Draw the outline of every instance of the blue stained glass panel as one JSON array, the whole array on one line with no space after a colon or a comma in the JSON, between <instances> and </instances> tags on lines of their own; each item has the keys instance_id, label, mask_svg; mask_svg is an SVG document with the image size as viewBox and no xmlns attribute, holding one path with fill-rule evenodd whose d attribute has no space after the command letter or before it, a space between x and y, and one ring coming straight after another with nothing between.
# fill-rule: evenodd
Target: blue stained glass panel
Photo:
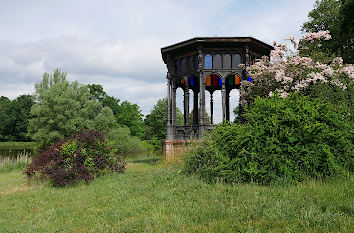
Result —
<instances>
[{"instance_id":1,"label":"blue stained glass panel","mask_svg":"<svg viewBox=\"0 0 354 233\"><path fill-rule=\"evenodd\" d=\"M251 77L252 76L248 76L248 81L251 82L253 81Z\"/></svg>"},{"instance_id":2,"label":"blue stained glass panel","mask_svg":"<svg viewBox=\"0 0 354 233\"><path fill-rule=\"evenodd\" d=\"M222 86L222 80L219 76L219 86Z\"/></svg>"},{"instance_id":3,"label":"blue stained glass panel","mask_svg":"<svg viewBox=\"0 0 354 233\"><path fill-rule=\"evenodd\" d=\"M212 55L210 54L206 54L204 58L204 62L205 62L204 68L208 69L212 69Z\"/></svg>"}]
</instances>

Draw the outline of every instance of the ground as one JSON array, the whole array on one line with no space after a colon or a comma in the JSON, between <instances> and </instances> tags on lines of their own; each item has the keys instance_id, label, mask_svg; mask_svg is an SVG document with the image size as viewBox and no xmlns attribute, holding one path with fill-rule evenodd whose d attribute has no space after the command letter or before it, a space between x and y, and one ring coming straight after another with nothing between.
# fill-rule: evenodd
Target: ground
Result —
<instances>
[{"instance_id":1,"label":"ground","mask_svg":"<svg viewBox=\"0 0 354 233\"><path fill-rule=\"evenodd\" d=\"M80 184L74 187L60 188L55 188L47 184L35 182L28 182L25 176L18 170L0 174L0 232L185 232L302 232L354 232L353 220L354 216L354 178L333 179L326 181L309 181L293 186L262 186L255 184L208 184L193 176L185 176L178 166L168 166L164 164L151 164L137 163L128 165L126 173L101 177L95 180L88 185Z\"/></svg>"}]
</instances>

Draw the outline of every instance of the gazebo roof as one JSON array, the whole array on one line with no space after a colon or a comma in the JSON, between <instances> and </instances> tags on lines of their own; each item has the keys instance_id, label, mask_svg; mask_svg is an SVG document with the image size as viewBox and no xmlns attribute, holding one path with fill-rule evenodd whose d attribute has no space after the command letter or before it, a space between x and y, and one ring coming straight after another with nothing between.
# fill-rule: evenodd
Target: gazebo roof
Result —
<instances>
[{"instance_id":1,"label":"gazebo roof","mask_svg":"<svg viewBox=\"0 0 354 233\"><path fill-rule=\"evenodd\" d=\"M264 53L268 53L275 48L270 45L265 43L252 37L197 37L184 41L165 47L161 48L161 51L164 62L166 63L167 54L178 54L194 50L197 51L200 44L205 48L231 47L235 45L241 45L249 44L250 50L261 51Z\"/></svg>"}]
</instances>

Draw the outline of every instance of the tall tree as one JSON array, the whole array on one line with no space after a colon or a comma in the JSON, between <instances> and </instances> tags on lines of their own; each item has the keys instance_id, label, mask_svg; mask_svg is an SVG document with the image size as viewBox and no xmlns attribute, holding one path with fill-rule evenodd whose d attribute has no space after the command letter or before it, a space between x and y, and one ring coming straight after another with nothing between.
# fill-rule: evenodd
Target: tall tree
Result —
<instances>
[{"instance_id":1,"label":"tall tree","mask_svg":"<svg viewBox=\"0 0 354 233\"><path fill-rule=\"evenodd\" d=\"M304 32L316 32L328 30L332 36L332 40L325 41L322 43L321 50L323 53L332 54L343 57L344 63L354 63L354 31L353 33L354 23L353 18L354 0L316 0L313 10L309 12L308 16L309 20L303 24L301 30Z\"/></svg>"},{"instance_id":2,"label":"tall tree","mask_svg":"<svg viewBox=\"0 0 354 233\"><path fill-rule=\"evenodd\" d=\"M144 122L145 123L146 131L146 138L149 139L157 139L161 140L166 138L167 115L167 100L168 99L164 98L163 99L159 99L157 103L154 107L150 114L147 115ZM184 118L182 113L177 107L176 114L177 125L182 125L184 120Z\"/></svg>"},{"instance_id":3,"label":"tall tree","mask_svg":"<svg viewBox=\"0 0 354 233\"><path fill-rule=\"evenodd\" d=\"M28 121L30 117L30 110L34 102L32 95L21 95L12 101L5 97L1 97L0 102L0 141L30 141L30 137L27 135L27 131Z\"/></svg>"},{"instance_id":4,"label":"tall tree","mask_svg":"<svg viewBox=\"0 0 354 233\"><path fill-rule=\"evenodd\" d=\"M31 113L34 117L30 119L28 129L34 140L43 148L73 134L82 129L93 129L103 131L107 131L111 128L116 126L114 116L111 109L107 107L103 107L102 104L94 100L87 86L81 85L77 82L69 83L66 79L66 74L56 70L53 75L45 73L41 82L35 85L36 104L32 105Z\"/></svg>"},{"instance_id":5,"label":"tall tree","mask_svg":"<svg viewBox=\"0 0 354 233\"><path fill-rule=\"evenodd\" d=\"M102 103L103 106L111 108L115 116L117 123L121 126L126 126L130 128L131 134L133 136L137 136L140 138L144 138L144 130L143 115L141 112L140 108L137 104L133 104L127 101L119 102L121 101L117 98L107 95L102 86L95 84L91 84L93 85L88 85L91 93L95 99Z\"/></svg>"}]
</instances>

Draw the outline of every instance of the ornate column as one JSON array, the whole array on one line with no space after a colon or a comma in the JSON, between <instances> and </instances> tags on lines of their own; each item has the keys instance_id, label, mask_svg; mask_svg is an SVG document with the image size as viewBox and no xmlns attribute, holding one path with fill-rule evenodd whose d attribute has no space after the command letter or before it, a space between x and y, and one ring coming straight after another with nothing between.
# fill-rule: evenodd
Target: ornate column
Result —
<instances>
[{"instance_id":1,"label":"ornate column","mask_svg":"<svg viewBox=\"0 0 354 233\"><path fill-rule=\"evenodd\" d=\"M199 124L201 125L205 125L205 119L206 121L205 112L205 85L204 81L203 72L201 72L200 75L200 115Z\"/></svg>"},{"instance_id":2,"label":"ornate column","mask_svg":"<svg viewBox=\"0 0 354 233\"><path fill-rule=\"evenodd\" d=\"M245 50L245 56L246 60L245 63L247 67L250 65L250 61L249 50L248 45Z\"/></svg>"},{"instance_id":3,"label":"ornate column","mask_svg":"<svg viewBox=\"0 0 354 233\"><path fill-rule=\"evenodd\" d=\"M226 109L226 120L229 121L230 119L230 108L229 104L230 100L229 102L230 95L230 91L226 90L226 97L225 101Z\"/></svg>"},{"instance_id":4,"label":"ornate column","mask_svg":"<svg viewBox=\"0 0 354 233\"><path fill-rule=\"evenodd\" d=\"M222 107L223 121L226 120L226 92L225 83L223 80L221 93L222 95Z\"/></svg>"},{"instance_id":5,"label":"ornate column","mask_svg":"<svg viewBox=\"0 0 354 233\"><path fill-rule=\"evenodd\" d=\"M172 119L171 104L172 100L171 99L172 95L171 91L172 91L171 81L171 77L168 71L167 74L167 110L167 126L166 139L169 140L174 139L173 127L171 123Z\"/></svg>"},{"instance_id":6,"label":"ornate column","mask_svg":"<svg viewBox=\"0 0 354 233\"><path fill-rule=\"evenodd\" d=\"M198 63L199 61L198 68L199 76L200 102L200 110L199 121L199 125L205 125L206 118L205 107L205 86L203 70L203 54L202 47L200 44L198 47Z\"/></svg>"},{"instance_id":7,"label":"ornate column","mask_svg":"<svg viewBox=\"0 0 354 233\"><path fill-rule=\"evenodd\" d=\"M193 92L193 125L198 125L198 91L194 89Z\"/></svg>"},{"instance_id":8,"label":"ornate column","mask_svg":"<svg viewBox=\"0 0 354 233\"><path fill-rule=\"evenodd\" d=\"M172 126L175 127L176 125L176 87L175 89L174 85L172 85Z\"/></svg>"},{"instance_id":9,"label":"ornate column","mask_svg":"<svg viewBox=\"0 0 354 233\"><path fill-rule=\"evenodd\" d=\"M184 125L187 126L189 125L189 94L190 96L189 92L189 88L187 85L184 90Z\"/></svg>"},{"instance_id":10,"label":"ornate column","mask_svg":"<svg viewBox=\"0 0 354 233\"><path fill-rule=\"evenodd\" d=\"M210 94L210 114L211 112L210 121L211 125L213 125L213 91L211 91Z\"/></svg>"},{"instance_id":11,"label":"ornate column","mask_svg":"<svg viewBox=\"0 0 354 233\"><path fill-rule=\"evenodd\" d=\"M171 125L171 118L172 120L171 113L171 81L169 73L167 73L167 102L167 125Z\"/></svg>"}]
</instances>

